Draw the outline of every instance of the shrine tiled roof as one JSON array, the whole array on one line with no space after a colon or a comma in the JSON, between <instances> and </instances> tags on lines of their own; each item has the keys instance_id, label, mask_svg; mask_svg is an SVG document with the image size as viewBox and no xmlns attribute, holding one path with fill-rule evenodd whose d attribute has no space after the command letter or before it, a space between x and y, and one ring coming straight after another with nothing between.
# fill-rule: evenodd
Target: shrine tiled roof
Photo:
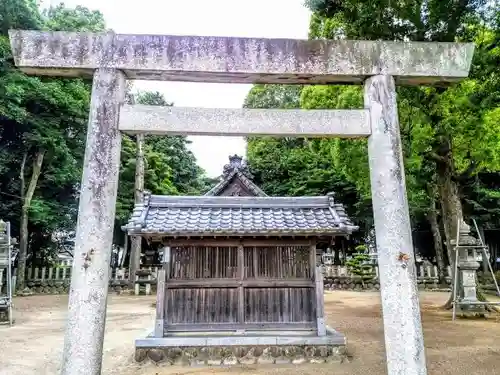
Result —
<instances>
[{"instance_id":1,"label":"shrine tiled roof","mask_svg":"<svg viewBox=\"0 0 500 375\"><path fill-rule=\"evenodd\" d=\"M334 202L333 195L314 197L279 197L199 196L161 196L145 194L143 203L136 205L128 224L121 228L130 234L147 235L178 236L251 235L255 236L264 235L323 235L348 234L358 229L349 219L342 204Z\"/></svg>"}]
</instances>

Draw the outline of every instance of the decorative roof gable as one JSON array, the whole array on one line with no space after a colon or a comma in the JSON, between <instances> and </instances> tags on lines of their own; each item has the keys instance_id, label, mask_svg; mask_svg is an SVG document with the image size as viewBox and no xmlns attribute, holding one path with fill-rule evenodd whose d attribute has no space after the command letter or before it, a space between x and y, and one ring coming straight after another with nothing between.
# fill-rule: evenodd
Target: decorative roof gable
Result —
<instances>
[{"instance_id":1,"label":"decorative roof gable","mask_svg":"<svg viewBox=\"0 0 500 375\"><path fill-rule=\"evenodd\" d=\"M229 156L229 164L224 166L223 173L221 177L221 181L206 193L205 196L253 196L264 197L268 195L252 181L253 177L242 157L237 155Z\"/></svg>"}]
</instances>

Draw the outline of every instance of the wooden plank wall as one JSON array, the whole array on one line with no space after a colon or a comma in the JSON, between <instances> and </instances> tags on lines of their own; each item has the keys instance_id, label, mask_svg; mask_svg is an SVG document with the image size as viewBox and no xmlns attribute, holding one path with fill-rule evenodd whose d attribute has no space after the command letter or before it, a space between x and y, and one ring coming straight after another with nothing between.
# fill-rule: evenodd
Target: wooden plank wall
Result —
<instances>
[{"instance_id":1,"label":"wooden plank wall","mask_svg":"<svg viewBox=\"0 0 500 375\"><path fill-rule=\"evenodd\" d=\"M313 288L245 288L245 322L252 323L268 322L283 323L308 322L312 321L315 316L316 312L314 301L315 295Z\"/></svg>"},{"instance_id":2,"label":"wooden plank wall","mask_svg":"<svg viewBox=\"0 0 500 375\"><path fill-rule=\"evenodd\" d=\"M253 274L248 277L265 278L290 279L300 278L309 279L312 277L309 261L309 248L305 246L298 247L296 246L277 246L273 247L246 247L244 248L247 255L246 259L253 257L256 263Z\"/></svg>"},{"instance_id":3,"label":"wooden plank wall","mask_svg":"<svg viewBox=\"0 0 500 375\"><path fill-rule=\"evenodd\" d=\"M188 246L186 247L175 247L171 249L172 253L170 275L170 279L188 280L193 279L232 278L237 278L238 262L237 256L238 254L238 247L204 247Z\"/></svg>"},{"instance_id":4,"label":"wooden plank wall","mask_svg":"<svg viewBox=\"0 0 500 375\"><path fill-rule=\"evenodd\" d=\"M238 292L237 288L178 288L174 289L167 289L167 309L170 313L168 317L168 323L172 324L223 323L236 323L238 320Z\"/></svg>"},{"instance_id":5,"label":"wooden plank wall","mask_svg":"<svg viewBox=\"0 0 500 375\"><path fill-rule=\"evenodd\" d=\"M169 313L165 315L167 331L181 326L188 331L190 324L194 331L197 326L223 327L227 325L237 327L258 326L264 323L270 323L274 326L301 323L306 327L313 327L316 323L316 310L313 268L310 263L310 246L241 246L171 246L171 260L168 280L166 285L165 306Z\"/></svg>"}]
</instances>

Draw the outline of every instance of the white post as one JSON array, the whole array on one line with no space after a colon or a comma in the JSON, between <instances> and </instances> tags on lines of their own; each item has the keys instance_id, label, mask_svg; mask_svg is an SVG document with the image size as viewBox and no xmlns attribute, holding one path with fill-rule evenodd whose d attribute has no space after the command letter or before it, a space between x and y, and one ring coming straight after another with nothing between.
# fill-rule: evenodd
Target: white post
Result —
<instances>
[{"instance_id":1,"label":"white post","mask_svg":"<svg viewBox=\"0 0 500 375\"><path fill-rule=\"evenodd\" d=\"M13 322L13 306L12 295L14 290L12 286L12 254L11 249L12 251L11 232L11 226L10 222L7 222L7 245L8 259L7 278L7 282L6 280L8 290L7 291L9 304L8 309L8 315L9 325L12 326Z\"/></svg>"},{"instance_id":2,"label":"white post","mask_svg":"<svg viewBox=\"0 0 500 375\"><path fill-rule=\"evenodd\" d=\"M145 290L145 294L147 295L151 295L151 279L152 279L151 275L148 275L147 278L148 282L146 283Z\"/></svg>"},{"instance_id":3,"label":"white post","mask_svg":"<svg viewBox=\"0 0 500 375\"><path fill-rule=\"evenodd\" d=\"M163 337L164 333L165 318L164 313L165 315L165 294L166 270L162 269L158 271L157 282L157 288L156 309L156 313L155 328L154 333L155 337L159 338Z\"/></svg>"},{"instance_id":4,"label":"white post","mask_svg":"<svg viewBox=\"0 0 500 375\"><path fill-rule=\"evenodd\" d=\"M101 375L101 368L109 276L108 278L115 216L115 206L117 193L121 143L121 136L118 130L119 110L123 103L125 91L125 77L122 72L109 68L100 68L95 71L94 75L85 155L81 189L72 274L61 375Z\"/></svg>"},{"instance_id":5,"label":"white post","mask_svg":"<svg viewBox=\"0 0 500 375\"><path fill-rule=\"evenodd\" d=\"M395 82L392 76L379 75L368 78L365 84L364 100L366 108L370 110L372 133L368 141L369 164L379 269L388 375L427 375L415 266L408 205L406 192L404 168L397 107Z\"/></svg>"},{"instance_id":6,"label":"white post","mask_svg":"<svg viewBox=\"0 0 500 375\"><path fill-rule=\"evenodd\" d=\"M157 301L157 316L155 326L155 337L162 337L166 335L165 325L169 321L168 316L168 300L166 292L166 289L168 285L168 279L170 275L171 249L168 245L163 248L163 257L162 261L163 267L158 273L158 280ZM163 281L162 286L160 283L161 279Z\"/></svg>"},{"instance_id":7,"label":"white post","mask_svg":"<svg viewBox=\"0 0 500 375\"><path fill-rule=\"evenodd\" d=\"M140 293L140 285L138 281L139 281L140 277L137 275L135 275L133 279L134 281L134 293L135 295L139 295Z\"/></svg>"},{"instance_id":8,"label":"white post","mask_svg":"<svg viewBox=\"0 0 500 375\"><path fill-rule=\"evenodd\" d=\"M315 276L316 305L317 331L317 336L326 336L326 328L324 316L324 285L323 276L321 272L321 266L314 266Z\"/></svg>"}]
</instances>

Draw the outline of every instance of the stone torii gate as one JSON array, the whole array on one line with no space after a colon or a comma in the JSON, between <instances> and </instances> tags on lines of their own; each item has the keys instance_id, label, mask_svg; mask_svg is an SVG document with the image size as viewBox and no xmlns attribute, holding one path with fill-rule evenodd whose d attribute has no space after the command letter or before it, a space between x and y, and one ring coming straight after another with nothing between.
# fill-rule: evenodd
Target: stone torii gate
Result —
<instances>
[{"instance_id":1,"label":"stone torii gate","mask_svg":"<svg viewBox=\"0 0 500 375\"><path fill-rule=\"evenodd\" d=\"M395 84L410 85L450 83L467 77L474 49L472 44L399 42L301 40L149 35L133 35L24 31L12 30L9 34L16 65L28 74L72 77L94 77L82 183L62 371L63 375L99 375L101 371L109 267L118 179L121 139L120 132L170 134L306 136L368 137L369 162L379 266L388 374L393 375L426 375L426 367L402 155L396 100ZM186 109L175 108L161 109L144 106L123 108L120 121L120 112L124 99L126 79L169 80L201 82L299 84L364 84L365 110L342 111Z\"/></svg>"}]
</instances>

